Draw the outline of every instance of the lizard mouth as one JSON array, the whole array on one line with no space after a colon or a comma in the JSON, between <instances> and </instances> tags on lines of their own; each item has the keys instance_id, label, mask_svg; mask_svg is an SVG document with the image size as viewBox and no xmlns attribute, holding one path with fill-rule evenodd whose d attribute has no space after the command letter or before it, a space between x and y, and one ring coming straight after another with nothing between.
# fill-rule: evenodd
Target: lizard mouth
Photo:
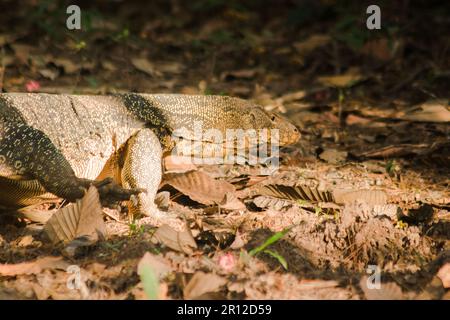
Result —
<instances>
[{"instance_id":1,"label":"lizard mouth","mask_svg":"<svg viewBox=\"0 0 450 320\"><path fill-rule=\"evenodd\" d=\"M282 145L289 145L297 143L300 140L301 136L300 132L299 131L295 126L290 132L287 132L280 137L281 146Z\"/></svg>"}]
</instances>

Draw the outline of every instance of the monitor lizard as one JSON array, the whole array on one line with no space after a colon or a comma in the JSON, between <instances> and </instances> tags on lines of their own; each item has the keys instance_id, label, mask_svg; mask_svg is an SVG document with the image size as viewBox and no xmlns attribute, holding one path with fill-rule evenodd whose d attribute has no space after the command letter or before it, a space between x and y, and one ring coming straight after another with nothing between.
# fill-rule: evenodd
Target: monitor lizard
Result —
<instances>
[{"instance_id":1,"label":"monitor lizard","mask_svg":"<svg viewBox=\"0 0 450 320\"><path fill-rule=\"evenodd\" d=\"M11 207L26 206L44 198L57 197L73 201L82 197L91 183L97 186L102 200L107 202L129 200L129 207L132 215L158 216L162 214L153 202L162 176L161 158L164 152L173 148L173 134L178 131L177 138L187 140L199 140L193 133L196 125L200 123L203 131L214 129L225 137L226 129L260 130L265 128L269 132L277 130L280 146L292 144L298 141L300 134L297 128L284 118L264 110L250 101L226 96L169 94L143 94L133 93L110 95L81 95L30 93L1 93L0 98L0 204ZM200 144L224 144L225 140L203 141L200 135Z\"/></svg>"}]
</instances>

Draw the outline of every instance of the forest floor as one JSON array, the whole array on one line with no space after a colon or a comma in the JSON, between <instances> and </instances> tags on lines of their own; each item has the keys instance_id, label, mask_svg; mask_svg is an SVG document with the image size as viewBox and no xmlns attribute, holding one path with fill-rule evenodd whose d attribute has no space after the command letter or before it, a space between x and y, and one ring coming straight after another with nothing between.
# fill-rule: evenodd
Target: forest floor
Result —
<instances>
[{"instance_id":1,"label":"forest floor","mask_svg":"<svg viewBox=\"0 0 450 320\"><path fill-rule=\"evenodd\" d=\"M46 239L44 223L0 213L0 299L193 299L450 299L450 135L449 84L450 72L449 5L408 6L408 2L384 3L381 30L367 30L365 8L358 2L343 9L332 1L293 5L290 1L251 7L234 2L197 1L188 6L181 1L157 1L144 7L136 1L117 1L112 5L82 6L82 31L65 29L65 8L48 1L27 1L27 6L4 0L0 8L5 13L0 26L0 86L4 92L34 92L102 94L122 92L164 92L194 94L224 94L253 100L268 110L279 112L299 127L302 137L297 144L280 150L280 168L275 174L263 174L260 166L226 165L177 167L176 177L165 175L163 207L183 218L187 225L181 233L167 226L155 228L128 221L126 212L103 208L107 237L73 254ZM42 204L38 210L53 212L60 204ZM370 287L379 274L381 283L377 290ZM224 202L213 200L228 192ZM166 161L166 171L170 173L170 162Z\"/></svg>"}]
</instances>

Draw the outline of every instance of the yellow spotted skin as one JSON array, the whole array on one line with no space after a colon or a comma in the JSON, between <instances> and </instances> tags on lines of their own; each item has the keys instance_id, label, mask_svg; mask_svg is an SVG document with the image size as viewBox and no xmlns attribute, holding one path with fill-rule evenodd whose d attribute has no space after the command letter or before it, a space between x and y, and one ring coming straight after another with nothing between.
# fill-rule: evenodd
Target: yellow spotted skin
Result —
<instances>
[{"instance_id":1,"label":"yellow spotted skin","mask_svg":"<svg viewBox=\"0 0 450 320\"><path fill-rule=\"evenodd\" d=\"M34 200L53 195L73 201L83 196L86 189L93 181L106 177L112 177L121 187L108 192L110 197L116 200L131 199L130 211L137 214L153 215L156 209L153 201L161 179L161 159L163 150L170 145L167 138L181 128L193 130L196 122L201 122L203 130L214 129L224 133L228 129L278 129L281 146L294 143L299 139L300 135L297 129L285 119L264 110L248 101L232 97L171 94L141 94L133 93L107 96L36 94L28 93L0 93L0 205L16 207L32 204ZM138 188L146 189L147 193L127 192ZM187 133L184 139L197 139Z\"/></svg>"}]
</instances>

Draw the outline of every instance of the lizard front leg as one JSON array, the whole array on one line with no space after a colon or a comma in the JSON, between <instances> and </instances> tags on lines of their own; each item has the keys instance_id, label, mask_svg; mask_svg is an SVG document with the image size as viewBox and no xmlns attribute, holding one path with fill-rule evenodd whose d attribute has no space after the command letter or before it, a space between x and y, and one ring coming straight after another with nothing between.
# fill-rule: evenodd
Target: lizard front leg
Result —
<instances>
[{"instance_id":1,"label":"lizard front leg","mask_svg":"<svg viewBox=\"0 0 450 320\"><path fill-rule=\"evenodd\" d=\"M28 175L37 180L45 190L67 200L72 201L83 197L86 189L92 184L97 185L102 200L106 199L110 202L128 200L131 195L141 192L141 190L126 190L116 185L111 184L111 180L103 181L95 181L87 179L78 178L75 174L70 164L64 156L44 133L23 123L8 124L3 128L4 134L0 142L0 173L3 175Z\"/></svg>"},{"instance_id":2,"label":"lizard front leg","mask_svg":"<svg viewBox=\"0 0 450 320\"><path fill-rule=\"evenodd\" d=\"M143 219L147 223L157 226L166 223L173 225L179 222L174 215L159 210L154 202L155 198L162 176L162 168L161 161L163 153L160 140L151 129L142 129L129 139L127 142L124 161L121 173L122 184L124 188L144 188L148 192L132 196L130 201L129 208L130 219L144 215L148 217Z\"/></svg>"}]
</instances>

